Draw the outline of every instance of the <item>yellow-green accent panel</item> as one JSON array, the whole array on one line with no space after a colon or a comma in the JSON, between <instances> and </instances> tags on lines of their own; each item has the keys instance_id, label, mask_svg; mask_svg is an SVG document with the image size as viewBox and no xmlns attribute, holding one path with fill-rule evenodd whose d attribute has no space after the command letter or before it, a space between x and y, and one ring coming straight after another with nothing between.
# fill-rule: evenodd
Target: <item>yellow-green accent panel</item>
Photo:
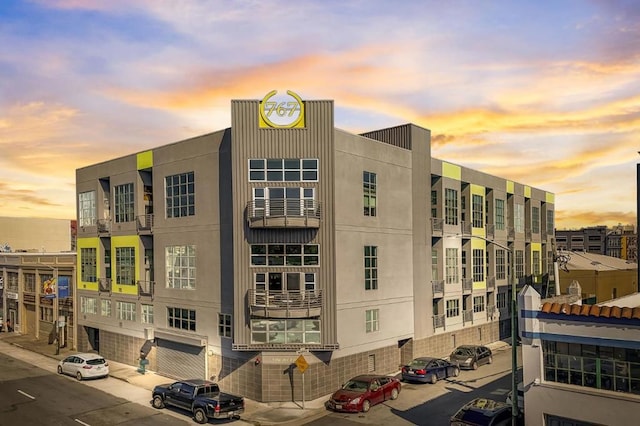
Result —
<instances>
[{"instance_id":1,"label":"yellow-green accent panel","mask_svg":"<svg viewBox=\"0 0 640 426\"><path fill-rule=\"evenodd\" d=\"M141 152L137 154L137 170L141 170L154 167L153 166L153 151L150 150L148 151Z\"/></svg>"},{"instance_id":2,"label":"yellow-green accent panel","mask_svg":"<svg viewBox=\"0 0 640 426\"><path fill-rule=\"evenodd\" d=\"M112 293L138 295L138 286L137 284L140 279L140 270L139 266L140 258L140 238L136 235L132 236L119 236L111 238L112 260ZM116 256L117 248L123 248L125 247L133 247L135 259L134 262L135 268L134 277L135 285L122 284L117 282L117 271Z\"/></svg>"},{"instance_id":3,"label":"yellow-green accent panel","mask_svg":"<svg viewBox=\"0 0 640 426\"><path fill-rule=\"evenodd\" d=\"M101 262L103 256L100 250L100 241L98 237L92 237L88 238L77 238L76 275L76 283L77 289L94 291L99 292L99 287L98 282L86 282L82 281L82 269L81 265L82 259L81 257L82 253L82 249L93 248L96 250L96 275L98 280L100 278Z\"/></svg>"},{"instance_id":4,"label":"yellow-green accent panel","mask_svg":"<svg viewBox=\"0 0 640 426\"><path fill-rule=\"evenodd\" d=\"M506 192L509 194L514 194L515 189L515 185L513 181L506 180Z\"/></svg>"},{"instance_id":5,"label":"yellow-green accent panel","mask_svg":"<svg viewBox=\"0 0 640 426\"><path fill-rule=\"evenodd\" d=\"M531 187L529 186L525 186L524 189L524 194L525 198L531 198Z\"/></svg>"},{"instance_id":6,"label":"yellow-green accent panel","mask_svg":"<svg viewBox=\"0 0 640 426\"><path fill-rule=\"evenodd\" d=\"M549 203L555 203L555 194L547 192L546 191L545 198L546 202Z\"/></svg>"},{"instance_id":7,"label":"yellow-green accent panel","mask_svg":"<svg viewBox=\"0 0 640 426\"><path fill-rule=\"evenodd\" d=\"M442 165L442 173L443 177L446 177L457 180L461 180L461 167L456 165L445 162L443 162Z\"/></svg>"}]
</instances>

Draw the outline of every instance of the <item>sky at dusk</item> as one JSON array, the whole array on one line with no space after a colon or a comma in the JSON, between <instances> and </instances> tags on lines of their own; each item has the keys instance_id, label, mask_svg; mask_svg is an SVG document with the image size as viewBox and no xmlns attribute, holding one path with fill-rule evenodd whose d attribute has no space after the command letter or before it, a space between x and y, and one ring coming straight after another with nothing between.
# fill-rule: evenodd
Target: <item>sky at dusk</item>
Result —
<instances>
[{"instance_id":1,"label":"sky at dusk","mask_svg":"<svg viewBox=\"0 0 640 426\"><path fill-rule=\"evenodd\" d=\"M433 157L555 193L557 228L636 223L636 169L640 154L640 1L592 0L503 1L465 0L440 1L327 0L228 0L188 1L166 0L1 0L0 5L0 216L75 218L75 169L229 127L231 99L260 99L271 90L292 90L305 99L334 99L336 128L356 133L410 123L431 129Z\"/></svg>"}]
</instances>

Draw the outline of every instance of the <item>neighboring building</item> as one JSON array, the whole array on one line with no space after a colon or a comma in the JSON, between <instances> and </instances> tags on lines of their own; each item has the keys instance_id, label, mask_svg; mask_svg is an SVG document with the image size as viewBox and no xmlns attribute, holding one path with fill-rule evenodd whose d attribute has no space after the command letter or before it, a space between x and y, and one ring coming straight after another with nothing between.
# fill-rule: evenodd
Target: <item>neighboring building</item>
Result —
<instances>
[{"instance_id":1,"label":"neighboring building","mask_svg":"<svg viewBox=\"0 0 640 426\"><path fill-rule=\"evenodd\" d=\"M0 280L4 285L0 287L2 306L0 313L4 323L9 319L15 331L44 341L53 342L55 335L55 326L59 325L60 345L75 348L75 318L73 296L76 273L76 253L0 253Z\"/></svg>"},{"instance_id":2,"label":"neighboring building","mask_svg":"<svg viewBox=\"0 0 640 426\"><path fill-rule=\"evenodd\" d=\"M608 233L606 239L606 255L631 261L637 263L637 234L633 225L619 225L612 228Z\"/></svg>"},{"instance_id":3,"label":"neighboring building","mask_svg":"<svg viewBox=\"0 0 640 426\"><path fill-rule=\"evenodd\" d=\"M152 370L174 377L216 377L226 389L260 401L302 399L302 380L295 363L301 353L308 364L304 393L309 400L329 394L352 375L369 372L389 373L416 355L446 355L459 343L489 343L509 334L510 254L518 283L543 283L553 260L554 194L430 157L430 131L411 124L356 135L334 128L334 101L303 101L290 91L286 100L278 103L272 93L262 100L232 100L230 128L76 170L78 206L78 348L98 350L109 359L134 365L143 351Z\"/></svg>"},{"instance_id":4,"label":"neighboring building","mask_svg":"<svg viewBox=\"0 0 640 426\"><path fill-rule=\"evenodd\" d=\"M606 238L608 231L606 226L595 226L577 229L565 230L555 230L556 246L558 250L581 251L598 254L606 254Z\"/></svg>"},{"instance_id":5,"label":"neighboring building","mask_svg":"<svg viewBox=\"0 0 640 426\"><path fill-rule=\"evenodd\" d=\"M558 250L560 292L564 294L568 291L569 286L576 280L582 288L582 295L583 303L594 304L637 292L637 264L619 258L584 252Z\"/></svg>"},{"instance_id":6,"label":"neighboring building","mask_svg":"<svg viewBox=\"0 0 640 426\"><path fill-rule=\"evenodd\" d=\"M75 242L75 220L42 218L12 217L0 217L0 252L38 252L45 253L66 252L74 250Z\"/></svg>"},{"instance_id":7,"label":"neighboring building","mask_svg":"<svg viewBox=\"0 0 640 426\"><path fill-rule=\"evenodd\" d=\"M582 426L605 425L629 425L637 423L637 416L640 411L640 306L640 299L635 307L605 306L542 302L540 296L533 288L528 287L519 294L520 329L522 346L525 424L568 425Z\"/></svg>"}]
</instances>

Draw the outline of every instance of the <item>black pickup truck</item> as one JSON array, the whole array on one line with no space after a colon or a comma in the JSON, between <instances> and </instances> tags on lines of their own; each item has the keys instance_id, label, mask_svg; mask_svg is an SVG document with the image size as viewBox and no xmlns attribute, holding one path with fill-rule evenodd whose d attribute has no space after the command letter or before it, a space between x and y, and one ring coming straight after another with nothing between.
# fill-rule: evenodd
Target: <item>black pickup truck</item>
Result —
<instances>
[{"instance_id":1,"label":"black pickup truck","mask_svg":"<svg viewBox=\"0 0 640 426\"><path fill-rule=\"evenodd\" d=\"M190 411L196 423L205 424L211 418L233 418L244 412L244 397L221 392L218 385L214 382L200 379L192 379L156 386L152 392L152 407L159 409L168 406L172 406Z\"/></svg>"}]
</instances>

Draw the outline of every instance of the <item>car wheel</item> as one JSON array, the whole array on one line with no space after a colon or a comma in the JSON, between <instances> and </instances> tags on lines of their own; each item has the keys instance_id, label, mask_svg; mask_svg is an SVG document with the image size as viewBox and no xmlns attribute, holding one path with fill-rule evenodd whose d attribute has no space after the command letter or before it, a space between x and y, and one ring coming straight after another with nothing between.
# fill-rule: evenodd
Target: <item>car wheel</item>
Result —
<instances>
[{"instance_id":1,"label":"car wheel","mask_svg":"<svg viewBox=\"0 0 640 426\"><path fill-rule=\"evenodd\" d=\"M398 397L399 393L397 388L393 388L391 392L391 398L392 400L396 400Z\"/></svg>"},{"instance_id":2,"label":"car wheel","mask_svg":"<svg viewBox=\"0 0 640 426\"><path fill-rule=\"evenodd\" d=\"M472 369L475 370L479 369L478 368L478 364L475 360L472 365Z\"/></svg>"},{"instance_id":3,"label":"car wheel","mask_svg":"<svg viewBox=\"0 0 640 426\"><path fill-rule=\"evenodd\" d=\"M363 404L362 405L362 412L366 413L367 412L369 411L371 406L369 400L364 400Z\"/></svg>"},{"instance_id":4,"label":"car wheel","mask_svg":"<svg viewBox=\"0 0 640 426\"><path fill-rule=\"evenodd\" d=\"M81 373L82 372L77 372L76 374L76 378L79 382L80 381L84 378L83 377Z\"/></svg>"},{"instance_id":5,"label":"car wheel","mask_svg":"<svg viewBox=\"0 0 640 426\"><path fill-rule=\"evenodd\" d=\"M61 366L58 366L57 369L58 374L63 374L63 371Z\"/></svg>"},{"instance_id":6,"label":"car wheel","mask_svg":"<svg viewBox=\"0 0 640 426\"><path fill-rule=\"evenodd\" d=\"M196 408L194 411L194 419L197 423L201 424L205 424L209 421L208 420L207 416L203 408Z\"/></svg>"},{"instance_id":7,"label":"car wheel","mask_svg":"<svg viewBox=\"0 0 640 426\"><path fill-rule=\"evenodd\" d=\"M457 368L454 368L452 376L454 377L458 377L460 373L460 369L456 367Z\"/></svg>"},{"instance_id":8,"label":"car wheel","mask_svg":"<svg viewBox=\"0 0 640 426\"><path fill-rule=\"evenodd\" d=\"M488 364L492 364L493 361L492 356L489 356L488 359Z\"/></svg>"},{"instance_id":9,"label":"car wheel","mask_svg":"<svg viewBox=\"0 0 640 426\"><path fill-rule=\"evenodd\" d=\"M155 395L152 402L152 406L157 409L161 409L164 408L164 402L161 396L159 395Z\"/></svg>"},{"instance_id":10,"label":"car wheel","mask_svg":"<svg viewBox=\"0 0 640 426\"><path fill-rule=\"evenodd\" d=\"M438 380L437 376L434 372L434 374L432 374L430 378L430 382L431 384L435 384Z\"/></svg>"}]
</instances>

